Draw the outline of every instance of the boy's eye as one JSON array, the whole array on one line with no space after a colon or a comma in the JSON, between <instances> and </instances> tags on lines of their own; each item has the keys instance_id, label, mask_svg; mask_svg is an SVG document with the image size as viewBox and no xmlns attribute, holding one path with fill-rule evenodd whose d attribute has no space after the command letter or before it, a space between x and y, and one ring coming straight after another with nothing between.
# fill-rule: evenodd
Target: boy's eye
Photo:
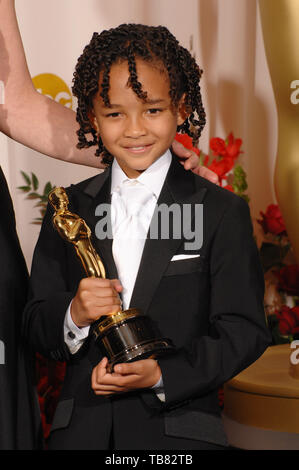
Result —
<instances>
[{"instance_id":1,"label":"boy's eye","mask_svg":"<svg viewBox=\"0 0 299 470\"><path fill-rule=\"evenodd\" d=\"M118 112L112 112L114 113L110 113L105 116L108 117L113 117L111 118L119 117L120 113Z\"/></svg>"},{"instance_id":2,"label":"boy's eye","mask_svg":"<svg viewBox=\"0 0 299 470\"><path fill-rule=\"evenodd\" d=\"M146 111L150 114L158 114L163 111L162 110L161 108L160 108L151 108Z\"/></svg>"}]
</instances>

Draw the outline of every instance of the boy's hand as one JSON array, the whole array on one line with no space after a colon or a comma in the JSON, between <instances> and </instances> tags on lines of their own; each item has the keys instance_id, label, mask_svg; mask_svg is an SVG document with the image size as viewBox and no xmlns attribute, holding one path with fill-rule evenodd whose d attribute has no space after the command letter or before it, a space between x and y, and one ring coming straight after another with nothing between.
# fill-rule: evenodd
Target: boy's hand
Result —
<instances>
[{"instance_id":1,"label":"boy's hand","mask_svg":"<svg viewBox=\"0 0 299 470\"><path fill-rule=\"evenodd\" d=\"M186 170L192 170L196 174L211 181L212 183L219 184L219 180L218 175L209 169L199 164L199 156L194 152L186 148L179 142L175 140L172 145L174 151L180 158L184 158L186 160L183 162L181 162L185 169Z\"/></svg>"},{"instance_id":2,"label":"boy's hand","mask_svg":"<svg viewBox=\"0 0 299 470\"><path fill-rule=\"evenodd\" d=\"M96 395L108 396L112 394L131 391L137 389L150 388L158 382L161 376L161 370L156 360L152 359L139 360L135 362L118 364L114 367L114 372L110 373L107 372L107 366L108 362L107 358L103 358L99 364L93 369L91 381L92 388Z\"/></svg>"},{"instance_id":3,"label":"boy's hand","mask_svg":"<svg viewBox=\"0 0 299 470\"><path fill-rule=\"evenodd\" d=\"M112 280L97 278L83 278L80 282L76 295L73 300L71 306L71 315L74 322L78 327L82 327L87 326L103 316L118 312L121 307L121 301L118 294L122 289L121 282L117 279Z\"/></svg>"}]
</instances>

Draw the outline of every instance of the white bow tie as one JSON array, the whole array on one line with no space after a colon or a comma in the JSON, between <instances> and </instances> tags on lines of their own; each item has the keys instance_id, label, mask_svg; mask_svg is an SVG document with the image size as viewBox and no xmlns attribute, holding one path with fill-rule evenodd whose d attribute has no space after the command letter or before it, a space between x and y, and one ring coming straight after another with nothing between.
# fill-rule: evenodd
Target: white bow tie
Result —
<instances>
[{"instance_id":1,"label":"white bow tie","mask_svg":"<svg viewBox=\"0 0 299 470\"><path fill-rule=\"evenodd\" d=\"M128 308L130 301L140 263L145 241L154 209L156 200L152 192L145 186L136 180L125 180L120 187L112 195L112 221L113 239L112 250L120 281L122 282L123 288L122 296L123 298L123 308Z\"/></svg>"}]
</instances>

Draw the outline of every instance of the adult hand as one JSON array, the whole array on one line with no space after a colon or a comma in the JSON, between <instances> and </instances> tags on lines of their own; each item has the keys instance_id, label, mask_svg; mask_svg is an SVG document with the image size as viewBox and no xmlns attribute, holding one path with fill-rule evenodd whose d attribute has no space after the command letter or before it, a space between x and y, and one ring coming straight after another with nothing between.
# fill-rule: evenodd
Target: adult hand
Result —
<instances>
[{"instance_id":1,"label":"adult hand","mask_svg":"<svg viewBox=\"0 0 299 470\"><path fill-rule=\"evenodd\" d=\"M198 155L194 152L186 148L178 141L174 140L172 147L177 156L186 161L181 162L186 170L192 170L196 174L211 181L212 183L219 184L219 179L217 174L205 167L200 164Z\"/></svg>"},{"instance_id":2,"label":"adult hand","mask_svg":"<svg viewBox=\"0 0 299 470\"><path fill-rule=\"evenodd\" d=\"M158 382L161 376L161 370L156 360L152 359L139 360L135 362L118 364L114 367L114 371L110 374L107 370L108 361L106 357L93 369L91 381L91 385L93 390L96 395L108 396L112 394L128 392L137 389L150 388Z\"/></svg>"}]
</instances>

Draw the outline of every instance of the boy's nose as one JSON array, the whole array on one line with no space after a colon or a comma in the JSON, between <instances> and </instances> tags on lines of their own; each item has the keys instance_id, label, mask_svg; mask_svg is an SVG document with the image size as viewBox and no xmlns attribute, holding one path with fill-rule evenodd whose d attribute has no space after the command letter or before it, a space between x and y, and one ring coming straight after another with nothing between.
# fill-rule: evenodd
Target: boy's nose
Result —
<instances>
[{"instance_id":1,"label":"boy's nose","mask_svg":"<svg viewBox=\"0 0 299 470\"><path fill-rule=\"evenodd\" d=\"M146 129L144 125L143 120L139 118L136 118L128 120L125 130L125 137L137 138L142 136L146 134Z\"/></svg>"}]
</instances>

